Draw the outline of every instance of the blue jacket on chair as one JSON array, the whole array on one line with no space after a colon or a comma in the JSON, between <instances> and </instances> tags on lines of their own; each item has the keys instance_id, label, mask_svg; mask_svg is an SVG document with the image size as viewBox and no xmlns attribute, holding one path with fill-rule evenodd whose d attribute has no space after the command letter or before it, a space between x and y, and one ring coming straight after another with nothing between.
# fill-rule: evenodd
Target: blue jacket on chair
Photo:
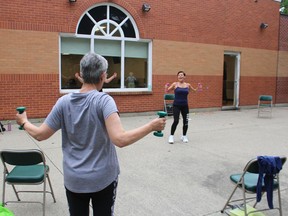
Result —
<instances>
[{"instance_id":1,"label":"blue jacket on chair","mask_svg":"<svg viewBox=\"0 0 288 216\"><path fill-rule=\"evenodd\" d=\"M282 162L280 158L281 157L267 156L258 156L257 158L259 166L259 175L257 185L257 202L261 201L262 194L262 190L263 176L264 178L264 183L267 196L268 205L270 209L273 209L273 188L274 178L275 174L279 173L279 172L282 168Z\"/></svg>"}]
</instances>

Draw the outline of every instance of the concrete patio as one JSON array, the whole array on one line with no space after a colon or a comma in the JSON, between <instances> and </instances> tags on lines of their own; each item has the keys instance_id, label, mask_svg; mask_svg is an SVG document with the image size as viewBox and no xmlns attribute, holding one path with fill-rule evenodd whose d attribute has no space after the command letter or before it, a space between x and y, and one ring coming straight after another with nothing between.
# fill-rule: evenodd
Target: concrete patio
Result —
<instances>
[{"instance_id":1,"label":"concrete patio","mask_svg":"<svg viewBox=\"0 0 288 216\"><path fill-rule=\"evenodd\" d=\"M220 211L231 192L233 187L229 179L230 173L241 172L245 164L252 158L262 155L288 155L288 107L274 107L272 119L265 117L257 118L257 109L243 109L236 111L225 111L191 112L188 133L189 143L182 143L180 139L182 128L182 122L179 123L175 136L176 142L172 145L167 142L173 118L168 116L163 138L156 137L151 134L131 146L121 149L117 149L121 170L116 201L115 216L223 216ZM57 132L53 137L40 143L29 137L25 131L18 130L18 125L13 124L12 131L7 131L0 135L0 149L20 149L41 148L45 153L47 162L50 167L50 175L55 193L57 202L53 204L51 196L47 195L46 216L63 216L68 215L68 209L63 182L61 140L61 131ZM42 216L41 204L10 204L6 206L13 211L16 216ZM121 115L124 128L128 130L141 125L156 117L156 114L125 114ZM288 215L288 167L286 163L281 173L281 189L282 195L283 215ZM16 199L10 185L7 189L6 199ZM41 199L41 195L25 195L25 199ZM259 206L268 205L264 197ZM264 215L278 215L276 211ZM276 206L277 197L275 194L273 202ZM42 122L40 118L33 122ZM1 175L1 181L1 185L4 177ZM0 171L4 172L1 164Z\"/></svg>"}]
</instances>

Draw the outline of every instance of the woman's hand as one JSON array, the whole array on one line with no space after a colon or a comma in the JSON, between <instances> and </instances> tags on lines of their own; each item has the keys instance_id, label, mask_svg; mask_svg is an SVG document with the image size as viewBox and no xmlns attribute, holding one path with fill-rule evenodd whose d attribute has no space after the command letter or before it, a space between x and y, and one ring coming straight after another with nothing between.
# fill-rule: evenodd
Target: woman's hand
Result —
<instances>
[{"instance_id":1,"label":"woman's hand","mask_svg":"<svg viewBox=\"0 0 288 216\"><path fill-rule=\"evenodd\" d=\"M166 123L166 118L157 118L155 119L150 122L152 129L152 131L159 131L164 130Z\"/></svg>"},{"instance_id":2,"label":"woman's hand","mask_svg":"<svg viewBox=\"0 0 288 216\"><path fill-rule=\"evenodd\" d=\"M21 113L17 113L16 116L16 118L15 118L18 125L22 125L26 123L27 121L28 123L28 120L27 115L25 110L24 112L20 114Z\"/></svg>"}]
</instances>

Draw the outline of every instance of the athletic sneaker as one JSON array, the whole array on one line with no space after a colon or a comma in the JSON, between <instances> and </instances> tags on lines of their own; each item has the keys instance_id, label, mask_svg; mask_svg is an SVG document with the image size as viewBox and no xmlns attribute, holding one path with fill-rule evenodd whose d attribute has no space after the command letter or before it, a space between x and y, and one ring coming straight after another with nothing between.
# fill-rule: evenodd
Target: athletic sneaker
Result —
<instances>
[{"instance_id":1,"label":"athletic sneaker","mask_svg":"<svg viewBox=\"0 0 288 216\"><path fill-rule=\"evenodd\" d=\"M182 136L181 139L184 143L188 143L188 139L187 136Z\"/></svg>"},{"instance_id":2,"label":"athletic sneaker","mask_svg":"<svg viewBox=\"0 0 288 216\"><path fill-rule=\"evenodd\" d=\"M170 134L168 142L171 144L175 143L174 142L174 137L175 136L171 135Z\"/></svg>"}]
</instances>

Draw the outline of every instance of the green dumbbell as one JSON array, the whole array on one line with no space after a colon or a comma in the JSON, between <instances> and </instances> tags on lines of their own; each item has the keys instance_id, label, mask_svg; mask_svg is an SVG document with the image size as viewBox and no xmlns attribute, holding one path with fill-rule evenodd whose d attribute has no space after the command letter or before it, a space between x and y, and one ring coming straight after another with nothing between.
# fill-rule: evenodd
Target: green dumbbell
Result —
<instances>
[{"instance_id":1,"label":"green dumbbell","mask_svg":"<svg viewBox=\"0 0 288 216\"><path fill-rule=\"evenodd\" d=\"M167 113L163 111L158 111L157 114L159 117L159 118L163 118L168 115L167 114ZM153 134L158 137L163 137L163 135L162 131L155 131Z\"/></svg>"},{"instance_id":2,"label":"green dumbbell","mask_svg":"<svg viewBox=\"0 0 288 216\"><path fill-rule=\"evenodd\" d=\"M16 109L20 115L21 114L26 110L26 107L17 107ZM25 129L23 127L19 126L19 129L21 130Z\"/></svg>"}]
</instances>

